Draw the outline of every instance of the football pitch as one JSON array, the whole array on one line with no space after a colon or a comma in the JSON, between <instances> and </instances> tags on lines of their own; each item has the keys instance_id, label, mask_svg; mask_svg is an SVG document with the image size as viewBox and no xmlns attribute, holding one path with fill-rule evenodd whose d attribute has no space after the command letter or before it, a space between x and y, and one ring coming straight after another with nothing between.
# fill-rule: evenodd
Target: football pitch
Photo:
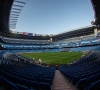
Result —
<instances>
[{"instance_id":1,"label":"football pitch","mask_svg":"<svg viewBox=\"0 0 100 90\"><path fill-rule=\"evenodd\" d=\"M79 59L84 53L82 52L40 52L38 53L25 53L21 54L22 56L30 58L34 58L36 60L42 59L42 62L46 64L68 64L74 61Z\"/></svg>"}]
</instances>

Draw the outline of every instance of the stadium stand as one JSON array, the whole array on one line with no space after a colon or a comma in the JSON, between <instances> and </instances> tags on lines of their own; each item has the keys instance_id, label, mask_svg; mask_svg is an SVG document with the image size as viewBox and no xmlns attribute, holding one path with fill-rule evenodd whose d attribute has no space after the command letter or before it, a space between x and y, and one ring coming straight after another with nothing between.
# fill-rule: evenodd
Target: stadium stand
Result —
<instances>
[{"instance_id":1,"label":"stadium stand","mask_svg":"<svg viewBox=\"0 0 100 90\"><path fill-rule=\"evenodd\" d=\"M99 47L100 41L99 35L100 23L100 1L98 0L91 0L93 6L95 18L95 20L91 22L94 25L77 29L68 32L64 32L56 35L49 36L41 36L43 35L37 36L29 36L21 34L13 33L11 32L9 24L10 24L10 13L13 5L14 5L14 1L18 3L22 3L24 4L26 3L16 0L0 0L0 90L55 90L55 86L57 87L57 90L59 90L59 86L61 86L60 90L64 90L64 88L63 84L67 86L65 90L100 90L100 45ZM21 52L49 52L70 51L85 51L87 50L92 50L88 55L80 60L73 63L69 65L63 65L59 66L58 70L55 69L55 66L47 67L44 66L40 66L30 62L26 59L17 56L16 53ZM59 78L59 82L55 81L58 83L54 84L54 80L58 80ZM64 83L59 83L62 79L64 80ZM17 5L14 6L20 7L22 7L23 6ZM18 9L19 8L12 8L14 9ZM93 33L96 31L98 33ZM62 76L60 78L59 74L60 75ZM67 80L67 84L65 84L66 82ZM12 14L15 15L16 17L16 14ZM72 88L75 87L74 89Z\"/></svg>"},{"instance_id":2,"label":"stadium stand","mask_svg":"<svg viewBox=\"0 0 100 90\"><path fill-rule=\"evenodd\" d=\"M100 88L99 83L100 85L100 81L97 81L100 79L99 75L100 67L99 69L100 63L100 56L99 52L100 54L99 50L98 52L94 52L92 53L87 57L69 66L65 66L60 68L60 70L67 79L80 90L85 90L83 89L88 90L99 90ZM88 88L93 88L91 89ZM93 89L94 88L96 89Z\"/></svg>"},{"instance_id":3,"label":"stadium stand","mask_svg":"<svg viewBox=\"0 0 100 90\"><path fill-rule=\"evenodd\" d=\"M27 88L29 90L32 88L38 90L40 88L39 90L42 88L43 88L42 90L47 90L51 90L52 87L51 87L53 80L55 69L56 68L50 67L43 67L33 64L30 63L30 62L23 60L15 55L16 54L6 53L2 52L3 55L1 56L3 57L1 61L0 68L0 77L2 88L6 88L10 90L12 88L15 90L22 90L20 89L19 88ZM59 69L69 82L70 82L79 90L88 90L88 88L91 88L93 84L97 89L95 90L99 90L100 88L97 83L99 82L100 76L99 72L100 70L99 65L100 67L100 52L98 51L92 51L88 56L84 58L79 61L75 62L75 63L68 66L63 66L59 67ZM6 86L6 87L2 85L5 84ZM15 89L16 88L18 88L19 89ZM83 84L84 82L84 86Z\"/></svg>"},{"instance_id":4,"label":"stadium stand","mask_svg":"<svg viewBox=\"0 0 100 90\"><path fill-rule=\"evenodd\" d=\"M43 90L51 90L51 87L53 79L55 69L53 68L48 68L35 65L32 64L26 61L21 60L21 57L20 59L13 54L9 54L9 56L6 52L6 60L3 59L1 62L0 67L0 76L1 82L0 82L1 84L0 85L3 85L4 83L5 87L3 88L14 88L16 87L17 88L19 89L13 89L16 90L23 90L21 89L18 88L28 88L26 89L30 90L28 89L33 88L33 90L35 89L36 90L41 90L38 88L41 88ZM8 85L11 84L15 87L13 87L11 87Z\"/></svg>"},{"instance_id":5,"label":"stadium stand","mask_svg":"<svg viewBox=\"0 0 100 90\"><path fill-rule=\"evenodd\" d=\"M45 44L50 44L50 40L29 40L25 39L27 40L23 39L17 39L11 38L1 37L1 41L5 43L9 43L18 44L30 44L28 45L35 44L42 44L47 45Z\"/></svg>"}]
</instances>

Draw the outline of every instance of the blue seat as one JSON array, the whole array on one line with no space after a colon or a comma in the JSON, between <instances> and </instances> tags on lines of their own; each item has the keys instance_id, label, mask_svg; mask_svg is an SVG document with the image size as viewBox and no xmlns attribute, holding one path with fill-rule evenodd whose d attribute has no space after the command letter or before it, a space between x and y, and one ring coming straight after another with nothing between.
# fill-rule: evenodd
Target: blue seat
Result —
<instances>
[{"instance_id":1,"label":"blue seat","mask_svg":"<svg viewBox=\"0 0 100 90\"><path fill-rule=\"evenodd\" d=\"M6 86L8 80L5 78L1 76L0 77L0 85L2 86Z\"/></svg>"},{"instance_id":2,"label":"blue seat","mask_svg":"<svg viewBox=\"0 0 100 90\"><path fill-rule=\"evenodd\" d=\"M40 88L39 83L35 81L31 81L30 79L29 84L30 82L30 87L32 87L34 89L39 90Z\"/></svg>"},{"instance_id":3,"label":"blue seat","mask_svg":"<svg viewBox=\"0 0 100 90\"><path fill-rule=\"evenodd\" d=\"M37 78L36 81L39 82L43 82L45 81L41 78Z\"/></svg>"},{"instance_id":4,"label":"blue seat","mask_svg":"<svg viewBox=\"0 0 100 90\"><path fill-rule=\"evenodd\" d=\"M44 79L44 83L50 83L48 84L52 85L52 80L50 79Z\"/></svg>"},{"instance_id":5,"label":"blue seat","mask_svg":"<svg viewBox=\"0 0 100 90\"><path fill-rule=\"evenodd\" d=\"M5 90L12 90L10 89L18 90L18 89L15 84L14 84L10 82L6 79L4 77L0 76L0 85L5 87Z\"/></svg>"},{"instance_id":6,"label":"blue seat","mask_svg":"<svg viewBox=\"0 0 100 90\"><path fill-rule=\"evenodd\" d=\"M70 75L68 78L69 82L70 81L73 79L74 75Z\"/></svg>"},{"instance_id":7,"label":"blue seat","mask_svg":"<svg viewBox=\"0 0 100 90\"><path fill-rule=\"evenodd\" d=\"M81 78L87 78L87 74L83 74L85 75L81 75Z\"/></svg>"},{"instance_id":8,"label":"blue seat","mask_svg":"<svg viewBox=\"0 0 100 90\"><path fill-rule=\"evenodd\" d=\"M28 80L36 81L37 80L33 77L29 77Z\"/></svg>"},{"instance_id":9,"label":"blue seat","mask_svg":"<svg viewBox=\"0 0 100 90\"><path fill-rule=\"evenodd\" d=\"M23 77L23 78L29 80L36 81L34 77L24 76Z\"/></svg>"},{"instance_id":10,"label":"blue seat","mask_svg":"<svg viewBox=\"0 0 100 90\"><path fill-rule=\"evenodd\" d=\"M14 82L14 76L10 74L9 73L9 77L8 80L12 82Z\"/></svg>"},{"instance_id":11,"label":"blue seat","mask_svg":"<svg viewBox=\"0 0 100 90\"><path fill-rule=\"evenodd\" d=\"M74 84L75 84L80 80L80 76L74 76L71 82Z\"/></svg>"},{"instance_id":12,"label":"blue seat","mask_svg":"<svg viewBox=\"0 0 100 90\"><path fill-rule=\"evenodd\" d=\"M100 80L99 80L95 82L86 88L85 90L100 90Z\"/></svg>"},{"instance_id":13,"label":"blue seat","mask_svg":"<svg viewBox=\"0 0 100 90\"><path fill-rule=\"evenodd\" d=\"M21 80L22 84L30 88L30 84L28 80L26 79L21 78Z\"/></svg>"},{"instance_id":14,"label":"blue seat","mask_svg":"<svg viewBox=\"0 0 100 90\"><path fill-rule=\"evenodd\" d=\"M6 82L7 84L8 85L4 88L7 90L19 90L17 86L14 84L8 81Z\"/></svg>"},{"instance_id":15,"label":"blue seat","mask_svg":"<svg viewBox=\"0 0 100 90\"><path fill-rule=\"evenodd\" d=\"M17 84L18 89L21 90L29 90L28 87L22 86L24 85Z\"/></svg>"},{"instance_id":16,"label":"blue seat","mask_svg":"<svg viewBox=\"0 0 100 90\"><path fill-rule=\"evenodd\" d=\"M81 79L77 82L76 87L80 90L84 89L86 85L87 79L88 78L83 78L85 79Z\"/></svg>"},{"instance_id":17,"label":"blue seat","mask_svg":"<svg viewBox=\"0 0 100 90\"><path fill-rule=\"evenodd\" d=\"M43 90L51 90L51 87L49 83L45 83L41 82L38 84L40 85L40 89Z\"/></svg>"},{"instance_id":18,"label":"blue seat","mask_svg":"<svg viewBox=\"0 0 100 90\"><path fill-rule=\"evenodd\" d=\"M14 77L14 82L17 84L22 84L21 79L19 77L15 76Z\"/></svg>"},{"instance_id":19,"label":"blue seat","mask_svg":"<svg viewBox=\"0 0 100 90\"><path fill-rule=\"evenodd\" d=\"M94 82L98 80L100 80L100 73L96 75L94 79Z\"/></svg>"},{"instance_id":20,"label":"blue seat","mask_svg":"<svg viewBox=\"0 0 100 90\"><path fill-rule=\"evenodd\" d=\"M94 80L95 76L94 74L93 76L91 76L87 79L86 86L90 85Z\"/></svg>"}]
</instances>

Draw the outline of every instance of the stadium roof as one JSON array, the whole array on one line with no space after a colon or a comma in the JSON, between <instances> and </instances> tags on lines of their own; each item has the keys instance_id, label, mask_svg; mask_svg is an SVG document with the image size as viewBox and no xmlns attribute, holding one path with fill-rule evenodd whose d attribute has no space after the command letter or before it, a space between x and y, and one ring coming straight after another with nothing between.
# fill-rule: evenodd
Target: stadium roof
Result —
<instances>
[{"instance_id":1,"label":"stadium roof","mask_svg":"<svg viewBox=\"0 0 100 90\"><path fill-rule=\"evenodd\" d=\"M10 20L9 21L10 29L15 29L16 28L16 24L19 16L23 8L27 1L28 0L14 0L14 2L13 2L10 14L10 19L9 17Z\"/></svg>"},{"instance_id":2,"label":"stadium roof","mask_svg":"<svg viewBox=\"0 0 100 90\"><path fill-rule=\"evenodd\" d=\"M95 25L100 25L100 0L91 0L94 12L94 21L90 22Z\"/></svg>"},{"instance_id":3,"label":"stadium roof","mask_svg":"<svg viewBox=\"0 0 100 90\"><path fill-rule=\"evenodd\" d=\"M0 0L0 31L9 31L9 17L12 5L13 4L13 0Z\"/></svg>"},{"instance_id":4,"label":"stadium roof","mask_svg":"<svg viewBox=\"0 0 100 90\"><path fill-rule=\"evenodd\" d=\"M14 0L4 0L0 0L0 28L1 30L0 31L7 32L9 32L10 28L9 24L9 20L12 19L10 17L11 9L13 4ZM52 37L57 40L58 39L70 38L74 37L87 35L95 33L94 32L94 28L95 28L93 25L92 27L80 28L72 31L66 32L59 34L58 34ZM91 0L93 6L95 18L95 22L92 23L96 25L100 24L100 5L99 7L100 3L99 0ZM17 11L15 12L14 10L13 13L19 13ZM11 16L12 17L13 17L17 20L15 16ZM13 9L17 9L19 8L14 8L13 6ZM17 34L16 37L19 37ZM18 2L16 3L21 3L19 2ZM18 1L16 0L14 1ZM18 7L20 7L19 5ZM14 34L13 36L15 36ZM39 39L41 39L40 37Z\"/></svg>"},{"instance_id":5,"label":"stadium roof","mask_svg":"<svg viewBox=\"0 0 100 90\"><path fill-rule=\"evenodd\" d=\"M89 26L91 27L87 27L81 28L67 32L61 33L54 36L55 41L56 40L60 40L63 39L76 37L83 36L87 35L94 34L94 30L95 26Z\"/></svg>"}]
</instances>

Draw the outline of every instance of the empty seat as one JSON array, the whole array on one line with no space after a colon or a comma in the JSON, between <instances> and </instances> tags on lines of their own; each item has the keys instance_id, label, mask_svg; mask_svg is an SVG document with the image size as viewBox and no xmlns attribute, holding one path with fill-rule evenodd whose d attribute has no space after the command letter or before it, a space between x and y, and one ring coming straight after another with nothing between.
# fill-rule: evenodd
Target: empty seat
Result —
<instances>
[{"instance_id":1,"label":"empty seat","mask_svg":"<svg viewBox=\"0 0 100 90\"><path fill-rule=\"evenodd\" d=\"M18 89L21 90L30 90L28 88L22 85L18 84L17 85Z\"/></svg>"},{"instance_id":2,"label":"empty seat","mask_svg":"<svg viewBox=\"0 0 100 90\"><path fill-rule=\"evenodd\" d=\"M44 79L44 83L50 83L48 84L52 85L52 80L50 79Z\"/></svg>"},{"instance_id":3,"label":"empty seat","mask_svg":"<svg viewBox=\"0 0 100 90\"><path fill-rule=\"evenodd\" d=\"M77 82L76 87L81 90L83 90L85 88L87 80L87 78L83 78L85 79L81 79Z\"/></svg>"},{"instance_id":4,"label":"empty seat","mask_svg":"<svg viewBox=\"0 0 100 90\"><path fill-rule=\"evenodd\" d=\"M100 90L100 80L99 80L95 82L86 88L85 90Z\"/></svg>"},{"instance_id":5,"label":"empty seat","mask_svg":"<svg viewBox=\"0 0 100 90\"><path fill-rule=\"evenodd\" d=\"M35 81L31 81L30 79L29 84L30 82L30 87L34 89L39 90L40 88L39 83Z\"/></svg>"},{"instance_id":6,"label":"empty seat","mask_svg":"<svg viewBox=\"0 0 100 90\"><path fill-rule=\"evenodd\" d=\"M95 76L94 74L93 76L91 76L87 79L86 86L90 85L94 80Z\"/></svg>"},{"instance_id":7,"label":"empty seat","mask_svg":"<svg viewBox=\"0 0 100 90\"><path fill-rule=\"evenodd\" d=\"M94 79L94 81L100 80L100 73L96 75Z\"/></svg>"},{"instance_id":8,"label":"empty seat","mask_svg":"<svg viewBox=\"0 0 100 90\"><path fill-rule=\"evenodd\" d=\"M13 90L18 90L18 89L15 84L14 84L10 82L6 79L5 78L0 76L0 85L3 86L4 86L5 90L10 90L15 89Z\"/></svg>"},{"instance_id":9,"label":"empty seat","mask_svg":"<svg viewBox=\"0 0 100 90\"><path fill-rule=\"evenodd\" d=\"M43 90L51 90L51 87L49 83L45 83L41 82L38 84L40 85L40 89Z\"/></svg>"},{"instance_id":10,"label":"empty seat","mask_svg":"<svg viewBox=\"0 0 100 90\"><path fill-rule=\"evenodd\" d=\"M81 76L74 76L71 82L74 84L75 84L79 81L80 77Z\"/></svg>"},{"instance_id":11,"label":"empty seat","mask_svg":"<svg viewBox=\"0 0 100 90\"><path fill-rule=\"evenodd\" d=\"M6 86L7 84L7 79L1 76L0 77L0 85L2 86Z\"/></svg>"},{"instance_id":12,"label":"empty seat","mask_svg":"<svg viewBox=\"0 0 100 90\"><path fill-rule=\"evenodd\" d=\"M21 80L22 84L28 87L30 87L30 84L28 80L26 79L21 78Z\"/></svg>"},{"instance_id":13,"label":"empty seat","mask_svg":"<svg viewBox=\"0 0 100 90\"><path fill-rule=\"evenodd\" d=\"M14 82L14 76L10 74L9 73L9 77L8 80L12 82Z\"/></svg>"},{"instance_id":14,"label":"empty seat","mask_svg":"<svg viewBox=\"0 0 100 90\"><path fill-rule=\"evenodd\" d=\"M41 78L37 78L36 81L39 82L43 82L45 81Z\"/></svg>"},{"instance_id":15,"label":"empty seat","mask_svg":"<svg viewBox=\"0 0 100 90\"><path fill-rule=\"evenodd\" d=\"M14 82L17 84L22 84L22 83L19 77L15 76L14 77Z\"/></svg>"},{"instance_id":16,"label":"empty seat","mask_svg":"<svg viewBox=\"0 0 100 90\"><path fill-rule=\"evenodd\" d=\"M7 83L7 87L6 85L5 90L19 90L17 86L14 84L8 81L5 83Z\"/></svg>"}]
</instances>

